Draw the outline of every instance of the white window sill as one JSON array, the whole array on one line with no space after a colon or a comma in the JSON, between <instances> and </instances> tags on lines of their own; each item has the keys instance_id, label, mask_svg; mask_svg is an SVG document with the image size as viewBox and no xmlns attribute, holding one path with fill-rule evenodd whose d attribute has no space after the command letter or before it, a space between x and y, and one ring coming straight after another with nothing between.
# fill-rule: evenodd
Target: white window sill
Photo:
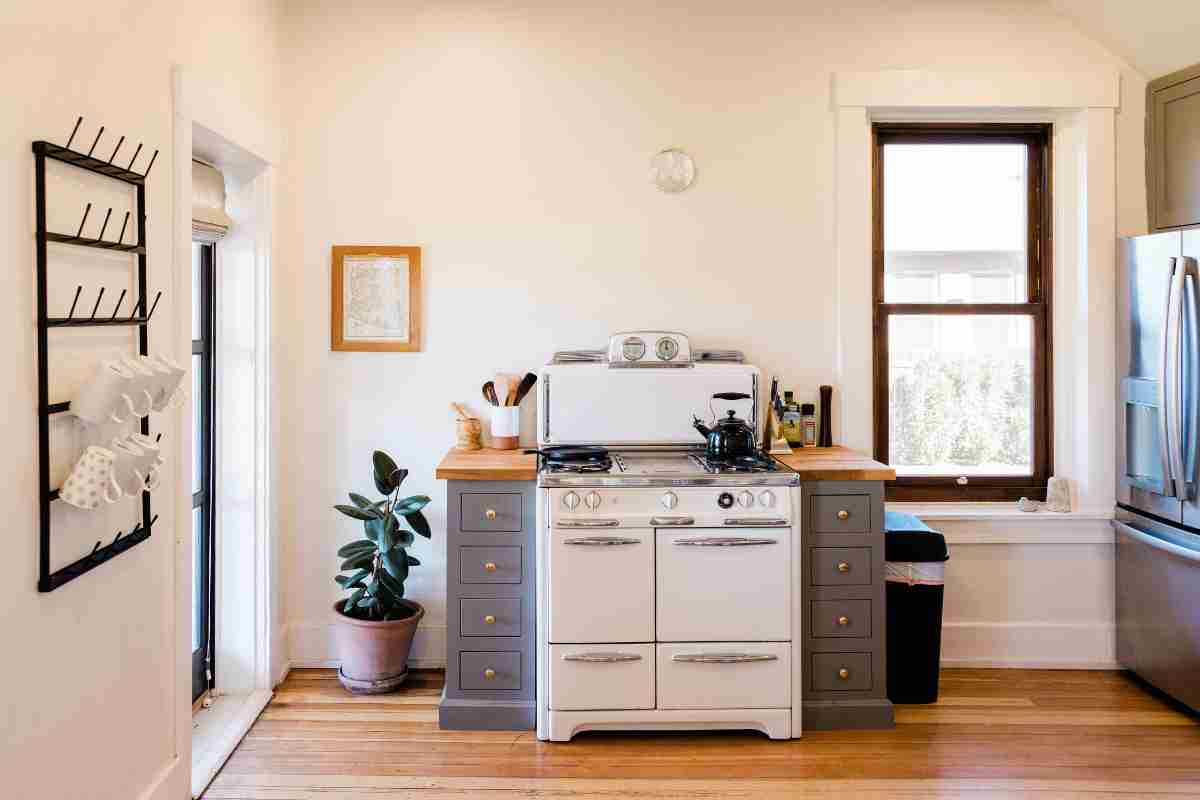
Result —
<instances>
[{"instance_id":1,"label":"white window sill","mask_svg":"<svg viewBox=\"0 0 1200 800\"><path fill-rule=\"evenodd\" d=\"M217 695L210 707L201 709L193 715L191 793L192 798L199 798L270 700L273 693L267 690L259 690L246 693Z\"/></svg>"},{"instance_id":2,"label":"white window sill","mask_svg":"<svg viewBox=\"0 0 1200 800\"><path fill-rule=\"evenodd\" d=\"M1015 502L954 502L932 503L910 502L887 502L886 510L913 514L924 520L1010 520L1040 524L1086 520L1111 520L1114 515L1112 509L1084 510L1065 512L1052 512L1044 510L1029 512L1021 511Z\"/></svg>"},{"instance_id":3,"label":"white window sill","mask_svg":"<svg viewBox=\"0 0 1200 800\"><path fill-rule=\"evenodd\" d=\"M1083 510L1063 513L1043 511L1023 512L1013 503L938 503L888 502L887 510L913 514L944 535L949 545L1084 545L1111 544L1114 540L1114 534L1109 521L1114 517L1111 510Z\"/></svg>"}]
</instances>

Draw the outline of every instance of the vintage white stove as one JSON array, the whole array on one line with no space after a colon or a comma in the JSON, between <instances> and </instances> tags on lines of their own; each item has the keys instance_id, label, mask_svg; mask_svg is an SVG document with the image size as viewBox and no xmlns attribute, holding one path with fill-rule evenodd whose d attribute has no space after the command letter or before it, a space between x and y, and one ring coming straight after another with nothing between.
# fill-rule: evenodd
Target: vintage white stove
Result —
<instances>
[{"instance_id":1,"label":"vintage white stove","mask_svg":"<svg viewBox=\"0 0 1200 800\"><path fill-rule=\"evenodd\" d=\"M778 739L801 736L799 480L796 474L763 456L713 463L704 458L704 438L691 426L692 414L708 419L731 408L753 424L761 440L758 370L725 351L715 363L694 356L685 335L649 332L616 335L606 354L548 365L540 375L539 446L598 445L604 448L561 460L543 460L538 479L537 603L538 607L537 731L539 738L562 742L586 730L754 729ZM748 394L745 400L713 401L714 393Z\"/></svg>"}]
</instances>

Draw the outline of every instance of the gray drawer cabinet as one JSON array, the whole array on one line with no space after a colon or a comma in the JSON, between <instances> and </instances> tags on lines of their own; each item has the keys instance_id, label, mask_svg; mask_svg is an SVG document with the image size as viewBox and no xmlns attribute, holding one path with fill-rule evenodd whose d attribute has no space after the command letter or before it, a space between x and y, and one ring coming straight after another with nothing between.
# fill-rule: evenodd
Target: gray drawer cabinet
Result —
<instances>
[{"instance_id":1,"label":"gray drawer cabinet","mask_svg":"<svg viewBox=\"0 0 1200 800\"><path fill-rule=\"evenodd\" d=\"M439 724L444 729L475 730L532 730L535 726L535 594L534 481L451 480L447 482L447 662L445 687L439 709Z\"/></svg>"},{"instance_id":2,"label":"gray drawer cabinet","mask_svg":"<svg viewBox=\"0 0 1200 800\"><path fill-rule=\"evenodd\" d=\"M801 483L801 511L805 567L801 598L805 624L801 668L804 672L803 729L810 730L893 727L893 709L886 692L886 668L883 503L883 482L819 481Z\"/></svg>"},{"instance_id":3,"label":"gray drawer cabinet","mask_svg":"<svg viewBox=\"0 0 1200 800\"><path fill-rule=\"evenodd\" d=\"M1147 119L1146 141L1147 151L1147 194L1151 230L1160 231L1200 224L1200 64L1153 81L1148 84L1146 109Z\"/></svg>"}]
</instances>

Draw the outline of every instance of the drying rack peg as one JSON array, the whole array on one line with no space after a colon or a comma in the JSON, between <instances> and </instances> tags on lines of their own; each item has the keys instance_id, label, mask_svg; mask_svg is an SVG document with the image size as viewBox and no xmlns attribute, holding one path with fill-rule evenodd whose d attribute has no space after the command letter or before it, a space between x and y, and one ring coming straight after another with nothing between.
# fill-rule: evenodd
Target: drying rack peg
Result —
<instances>
[{"instance_id":1,"label":"drying rack peg","mask_svg":"<svg viewBox=\"0 0 1200 800\"><path fill-rule=\"evenodd\" d=\"M68 314L67 319L70 320L73 316L79 298L82 291L83 287L82 285L78 285L75 295Z\"/></svg>"},{"instance_id":2,"label":"drying rack peg","mask_svg":"<svg viewBox=\"0 0 1200 800\"><path fill-rule=\"evenodd\" d=\"M93 152L101 137L105 129L104 126L101 126L98 132L92 145L87 154L88 157L91 157Z\"/></svg>"},{"instance_id":3,"label":"drying rack peg","mask_svg":"<svg viewBox=\"0 0 1200 800\"><path fill-rule=\"evenodd\" d=\"M160 433L156 435L155 441L156 443L160 442L162 438L163 435L164 434Z\"/></svg>"},{"instance_id":4,"label":"drying rack peg","mask_svg":"<svg viewBox=\"0 0 1200 800\"><path fill-rule=\"evenodd\" d=\"M76 234L76 238L81 238L83 229L92 206L92 202L88 202L85 208L85 211Z\"/></svg>"},{"instance_id":5,"label":"drying rack peg","mask_svg":"<svg viewBox=\"0 0 1200 800\"><path fill-rule=\"evenodd\" d=\"M123 239L124 235L130 215L128 210L125 215L119 237L117 241L118 245L119 244L123 243Z\"/></svg>"},{"instance_id":6,"label":"drying rack peg","mask_svg":"<svg viewBox=\"0 0 1200 800\"><path fill-rule=\"evenodd\" d=\"M128 171L132 170L132 167L142 148L143 144L139 142L135 151L126 169Z\"/></svg>"},{"instance_id":7,"label":"drying rack peg","mask_svg":"<svg viewBox=\"0 0 1200 800\"><path fill-rule=\"evenodd\" d=\"M127 293L127 289L123 289L110 319L111 320L115 320L120 308Z\"/></svg>"},{"instance_id":8,"label":"drying rack peg","mask_svg":"<svg viewBox=\"0 0 1200 800\"><path fill-rule=\"evenodd\" d=\"M153 165L155 161L159 151L155 150L147 167L145 171L142 176L144 180L148 176Z\"/></svg>"},{"instance_id":9,"label":"drying rack peg","mask_svg":"<svg viewBox=\"0 0 1200 800\"><path fill-rule=\"evenodd\" d=\"M112 542L110 546L116 545L123 535L123 531L118 531L117 535Z\"/></svg>"},{"instance_id":10,"label":"drying rack peg","mask_svg":"<svg viewBox=\"0 0 1200 800\"><path fill-rule=\"evenodd\" d=\"M107 212L101 227L100 232L96 240L98 242L102 240L104 233L106 229L111 216L112 211L112 207L110 207Z\"/></svg>"},{"instance_id":11,"label":"drying rack peg","mask_svg":"<svg viewBox=\"0 0 1200 800\"><path fill-rule=\"evenodd\" d=\"M135 304L131 313L128 319L132 320L138 315L138 311L142 309L142 301L140 298Z\"/></svg>"},{"instance_id":12,"label":"drying rack peg","mask_svg":"<svg viewBox=\"0 0 1200 800\"><path fill-rule=\"evenodd\" d=\"M75 136L83 120L83 116L79 116L71 133L64 148L65 149L69 150Z\"/></svg>"},{"instance_id":13,"label":"drying rack peg","mask_svg":"<svg viewBox=\"0 0 1200 800\"><path fill-rule=\"evenodd\" d=\"M105 287L101 287L101 288L96 301L92 312L90 318L89 316L89 321L94 320L99 306L104 295L105 291Z\"/></svg>"},{"instance_id":14,"label":"drying rack peg","mask_svg":"<svg viewBox=\"0 0 1200 800\"><path fill-rule=\"evenodd\" d=\"M157 292L154 300L149 311L146 316L146 321L149 322L153 315L163 293L161 290Z\"/></svg>"},{"instance_id":15,"label":"drying rack peg","mask_svg":"<svg viewBox=\"0 0 1200 800\"><path fill-rule=\"evenodd\" d=\"M110 158L108 163L112 164L126 137L122 135L119 140Z\"/></svg>"},{"instance_id":16,"label":"drying rack peg","mask_svg":"<svg viewBox=\"0 0 1200 800\"><path fill-rule=\"evenodd\" d=\"M98 552L102 545L101 541L97 540L95 544L93 549L89 555L92 558L96 557Z\"/></svg>"}]
</instances>

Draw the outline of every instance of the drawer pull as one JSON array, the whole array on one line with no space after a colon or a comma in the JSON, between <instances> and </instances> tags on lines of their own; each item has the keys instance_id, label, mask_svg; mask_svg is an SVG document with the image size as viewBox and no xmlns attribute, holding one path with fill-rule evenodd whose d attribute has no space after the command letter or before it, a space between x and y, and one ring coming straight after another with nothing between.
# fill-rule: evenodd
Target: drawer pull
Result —
<instances>
[{"instance_id":1,"label":"drawer pull","mask_svg":"<svg viewBox=\"0 0 1200 800\"><path fill-rule=\"evenodd\" d=\"M485 571L490 572L497 572L497 567L496 563L492 562L485 562L484 567Z\"/></svg>"},{"instance_id":2,"label":"drawer pull","mask_svg":"<svg viewBox=\"0 0 1200 800\"><path fill-rule=\"evenodd\" d=\"M724 520L724 525L728 526L745 527L776 527L787 526L788 522L786 519L776 518L728 518Z\"/></svg>"},{"instance_id":3,"label":"drawer pull","mask_svg":"<svg viewBox=\"0 0 1200 800\"><path fill-rule=\"evenodd\" d=\"M848 562L843 561L838 563L836 567L839 573L847 573L850 571L851 567Z\"/></svg>"},{"instance_id":4,"label":"drawer pull","mask_svg":"<svg viewBox=\"0 0 1200 800\"><path fill-rule=\"evenodd\" d=\"M844 681L850 679L850 670L844 667L839 670L837 674L839 679Z\"/></svg>"},{"instance_id":5,"label":"drawer pull","mask_svg":"<svg viewBox=\"0 0 1200 800\"><path fill-rule=\"evenodd\" d=\"M702 653L698 654L674 654L671 661L683 663L709 663L718 664L764 662L777 660L779 656L771 654L732 653Z\"/></svg>"},{"instance_id":6,"label":"drawer pull","mask_svg":"<svg viewBox=\"0 0 1200 800\"><path fill-rule=\"evenodd\" d=\"M490 668L486 668L483 673L483 677L487 680L491 680L495 679L497 673L494 669Z\"/></svg>"},{"instance_id":7,"label":"drawer pull","mask_svg":"<svg viewBox=\"0 0 1200 800\"><path fill-rule=\"evenodd\" d=\"M839 626L847 626L850 622L850 618L844 615L838 617L836 621Z\"/></svg>"},{"instance_id":8,"label":"drawer pull","mask_svg":"<svg viewBox=\"0 0 1200 800\"><path fill-rule=\"evenodd\" d=\"M850 516L850 511L843 509L838 511L836 515L838 519L843 521L848 520Z\"/></svg>"},{"instance_id":9,"label":"drawer pull","mask_svg":"<svg viewBox=\"0 0 1200 800\"><path fill-rule=\"evenodd\" d=\"M497 512L493 509L487 509L485 512L486 519L493 521L497 519Z\"/></svg>"},{"instance_id":10,"label":"drawer pull","mask_svg":"<svg viewBox=\"0 0 1200 800\"><path fill-rule=\"evenodd\" d=\"M600 663L617 663L637 661L641 660L642 656L634 653L614 652L591 652L593 653L564 654L561 660L571 662Z\"/></svg>"},{"instance_id":11,"label":"drawer pull","mask_svg":"<svg viewBox=\"0 0 1200 800\"><path fill-rule=\"evenodd\" d=\"M694 517L651 517L650 524L653 527L686 526L694 525L695 521Z\"/></svg>"},{"instance_id":12,"label":"drawer pull","mask_svg":"<svg viewBox=\"0 0 1200 800\"><path fill-rule=\"evenodd\" d=\"M609 536L593 536L589 537L584 537L572 538L563 540L564 545L581 546L610 546L633 545L641 543L639 539L623 537Z\"/></svg>"},{"instance_id":13,"label":"drawer pull","mask_svg":"<svg viewBox=\"0 0 1200 800\"><path fill-rule=\"evenodd\" d=\"M563 520L554 523L556 527L567 528L587 528L610 527L616 527L620 525L620 521L616 519L605 518L603 519Z\"/></svg>"},{"instance_id":14,"label":"drawer pull","mask_svg":"<svg viewBox=\"0 0 1200 800\"><path fill-rule=\"evenodd\" d=\"M484 623L488 625L494 625L496 622L496 616L488 614L484 618Z\"/></svg>"},{"instance_id":15,"label":"drawer pull","mask_svg":"<svg viewBox=\"0 0 1200 800\"><path fill-rule=\"evenodd\" d=\"M751 546L776 544L779 540L770 538L738 537L725 537L713 536L711 537L701 537L675 540L674 545L679 546L714 547L743 546Z\"/></svg>"}]
</instances>

